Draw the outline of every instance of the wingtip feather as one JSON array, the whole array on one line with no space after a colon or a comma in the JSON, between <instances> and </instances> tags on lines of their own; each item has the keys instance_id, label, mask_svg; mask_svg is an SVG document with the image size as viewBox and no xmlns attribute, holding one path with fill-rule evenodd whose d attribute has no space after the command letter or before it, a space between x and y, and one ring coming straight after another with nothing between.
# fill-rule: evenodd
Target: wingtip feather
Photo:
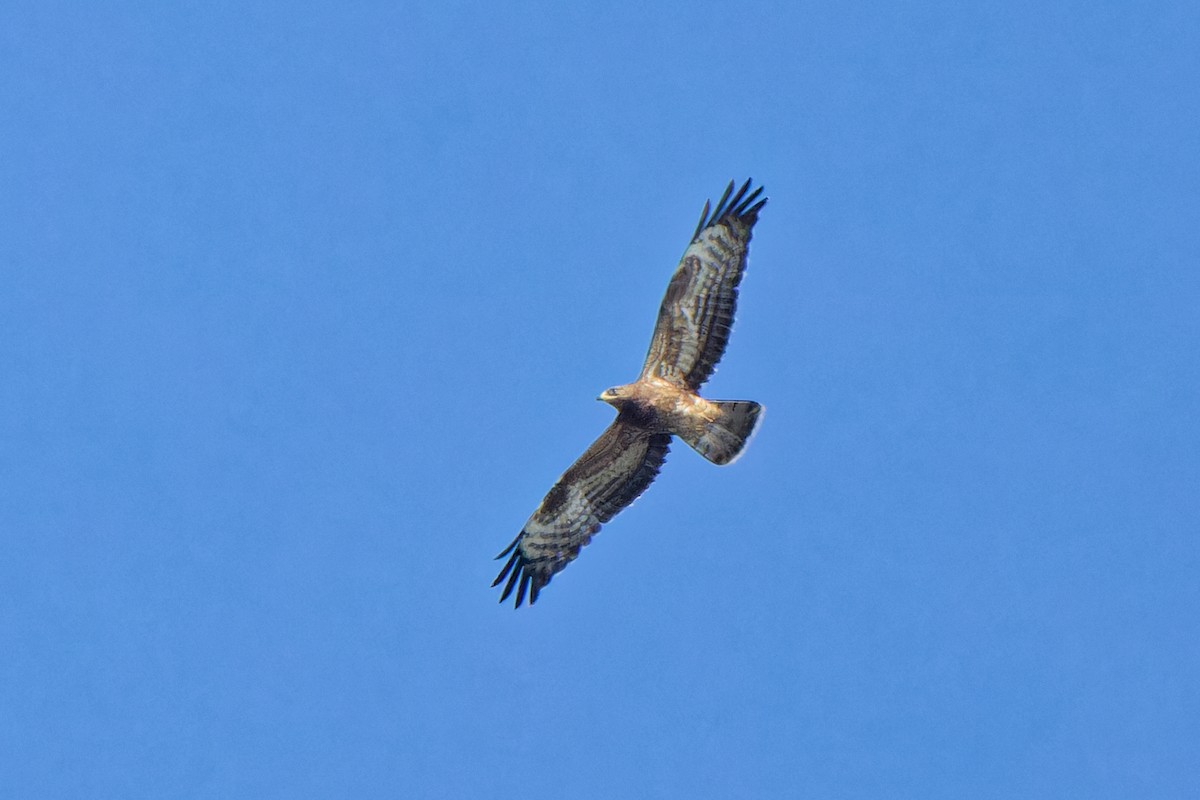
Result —
<instances>
[{"instance_id":1,"label":"wingtip feather","mask_svg":"<svg viewBox=\"0 0 1200 800\"><path fill-rule=\"evenodd\" d=\"M743 197L750 186L752 179L748 179L738 190L729 202L728 206L729 212L735 215L737 214L737 209L741 203Z\"/></svg>"},{"instance_id":2,"label":"wingtip feather","mask_svg":"<svg viewBox=\"0 0 1200 800\"><path fill-rule=\"evenodd\" d=\"M493 588L497 586L508 577L509 573L513 568L517 559L517 554L514 554L505 565L491 585Z\"/></svg>"},{"instance_id":3,"label":"wingtip feather","mask_svg":"<svg viewBox=\"0 0 1200 800\"><path fill-rule=\"evenodd\" d=\"M497 555L493 560L498 560L503 558L513 552L513 551L524 534L522 531L513 541L513 542Z\"/></svg>"},{"instance_id":4,"label":"wingtip feather","mask_svg":"<svg viewBox=\"0 0 1200 800\"><path fill-rule=\"evenodd\" d=\"M506 583L501 595L500 602L504 602L511 594L518 579L522 573L521 565L517 563L519 558L519 553L514 553L512 558L498 578L497 583L503 578L505 573L510 572Z\"/></svg>"},{"instance_id":5,"label":"wingtip feather","mask_svg":"<svg viewBox=\"0 0 1200 800\"><path fill-rule=\"evenodd\" d=\"M692 238L694 240L697 238L708 222L708 218L711 207L709 199L706 199L704 206Z\"/></svg>"},{"instance_id":6,"label":"wingtip feather","mask_svg":"<svg viewBox=\"0 0 1200 800\"><path fill-rule=\"evenodd\" d=\"M518 585L514 606L519 608L525 597L528 588L532 579L532 574L527 571L525 571Z\"/></svg>"},{"instance_id":7,"label":"wingtip feather","mask_svg":"<svg viewBox=\"0 0 1200 800\"><path fill-rule=\"evenodd\" d=\"M719 220L724 214L726 210L726 205L735 185L733 180L731 180L725 190L717 204L716 208L711 217L711 221Z\"/></svg>"}]
</instances>

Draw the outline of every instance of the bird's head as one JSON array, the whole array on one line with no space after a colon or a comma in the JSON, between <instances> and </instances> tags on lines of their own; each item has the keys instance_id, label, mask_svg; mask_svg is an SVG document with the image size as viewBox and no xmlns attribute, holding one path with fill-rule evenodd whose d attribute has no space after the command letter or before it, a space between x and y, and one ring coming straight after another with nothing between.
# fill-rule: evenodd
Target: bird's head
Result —
<instances>
[{"instance_id":1,"label":"bird's head","mask_svg":"<svg viewBox=\"0 0 1200 800\"><path fill-rule=\"evenodd\" d=\"M617 386L605 390L597 399L619 408L631 395L628 386Z\"/></svg>"}]
</instances>

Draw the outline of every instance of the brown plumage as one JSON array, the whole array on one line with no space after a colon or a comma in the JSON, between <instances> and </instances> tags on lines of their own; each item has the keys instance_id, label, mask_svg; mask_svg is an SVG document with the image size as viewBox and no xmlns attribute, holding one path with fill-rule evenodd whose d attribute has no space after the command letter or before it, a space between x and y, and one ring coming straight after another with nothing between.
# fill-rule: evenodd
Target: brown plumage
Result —
<instances>
[{"instance_id":1,"label":"brown plumage","mask_svg":"<svg viewBox=\"0 0 1200 800\"><path fill-rule=\"evenodd\" d=\"M739 457L761 418L762 406L752 401L710 401L698 396L698 389L710 377L725 350L734 317L738 289L746 264L751 231L765 202L761 187L747 195L749 180L734 195L731 181L712 214L706 202L695 232L669 284L660 308L646 361L636 382L606 390L599 398L618 409L617 419L557 481L514 541L497 558L510 556L492 586L505 582L501 603L515 590L517 608L527 596L532 604L554 575L572 561L600 527L639 496L655 478L665 460L672 435L677 435L710 461L723 466Z\"/></svg>"}]
</instances>

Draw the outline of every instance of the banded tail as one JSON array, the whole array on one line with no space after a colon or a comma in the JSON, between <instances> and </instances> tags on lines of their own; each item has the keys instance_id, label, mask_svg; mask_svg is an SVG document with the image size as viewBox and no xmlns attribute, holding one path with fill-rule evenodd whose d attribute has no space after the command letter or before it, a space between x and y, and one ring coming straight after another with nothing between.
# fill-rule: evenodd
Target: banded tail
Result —
<instances>
[{"instance_id":1,"label":"banded tail","mask_svg":"<svg viewBox=\"0 0 1200 800\"><path fill-rule=\"evenodd\" d=\"M762 417L763 406L753 401L708 401L719 408L720 414L717 419L694 431L681 431L675 432L694 449L711 462L718 465L728 465L738 458L753 435Z\"/></svg>"}]
</instances>

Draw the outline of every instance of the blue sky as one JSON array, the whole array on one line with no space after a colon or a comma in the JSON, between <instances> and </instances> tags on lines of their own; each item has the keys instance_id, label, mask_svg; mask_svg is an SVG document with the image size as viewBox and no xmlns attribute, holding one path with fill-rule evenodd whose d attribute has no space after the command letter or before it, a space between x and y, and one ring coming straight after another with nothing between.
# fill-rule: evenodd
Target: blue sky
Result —
<instances>
[{"instance_id":1,"label":"blue sky","mask_svg":"<svg viewBox=\"0 0 1200 800\"><path fill-rule=\"evenodd\" d=\"M96 4L10 3L0 13L0 370L0 795L7 797L692 797L1184 797L1200 795L1200 347L1200 12L1189 3L670 4ZM612 419L596 394L637 374L662 292L706 198L749 175L767 187L731 345L707 395L760 400L769 413L745 458L718 469L677 443L659 480L526 610L497 605L494 562L556 477Z\"/></svg>"}]
</instances>

